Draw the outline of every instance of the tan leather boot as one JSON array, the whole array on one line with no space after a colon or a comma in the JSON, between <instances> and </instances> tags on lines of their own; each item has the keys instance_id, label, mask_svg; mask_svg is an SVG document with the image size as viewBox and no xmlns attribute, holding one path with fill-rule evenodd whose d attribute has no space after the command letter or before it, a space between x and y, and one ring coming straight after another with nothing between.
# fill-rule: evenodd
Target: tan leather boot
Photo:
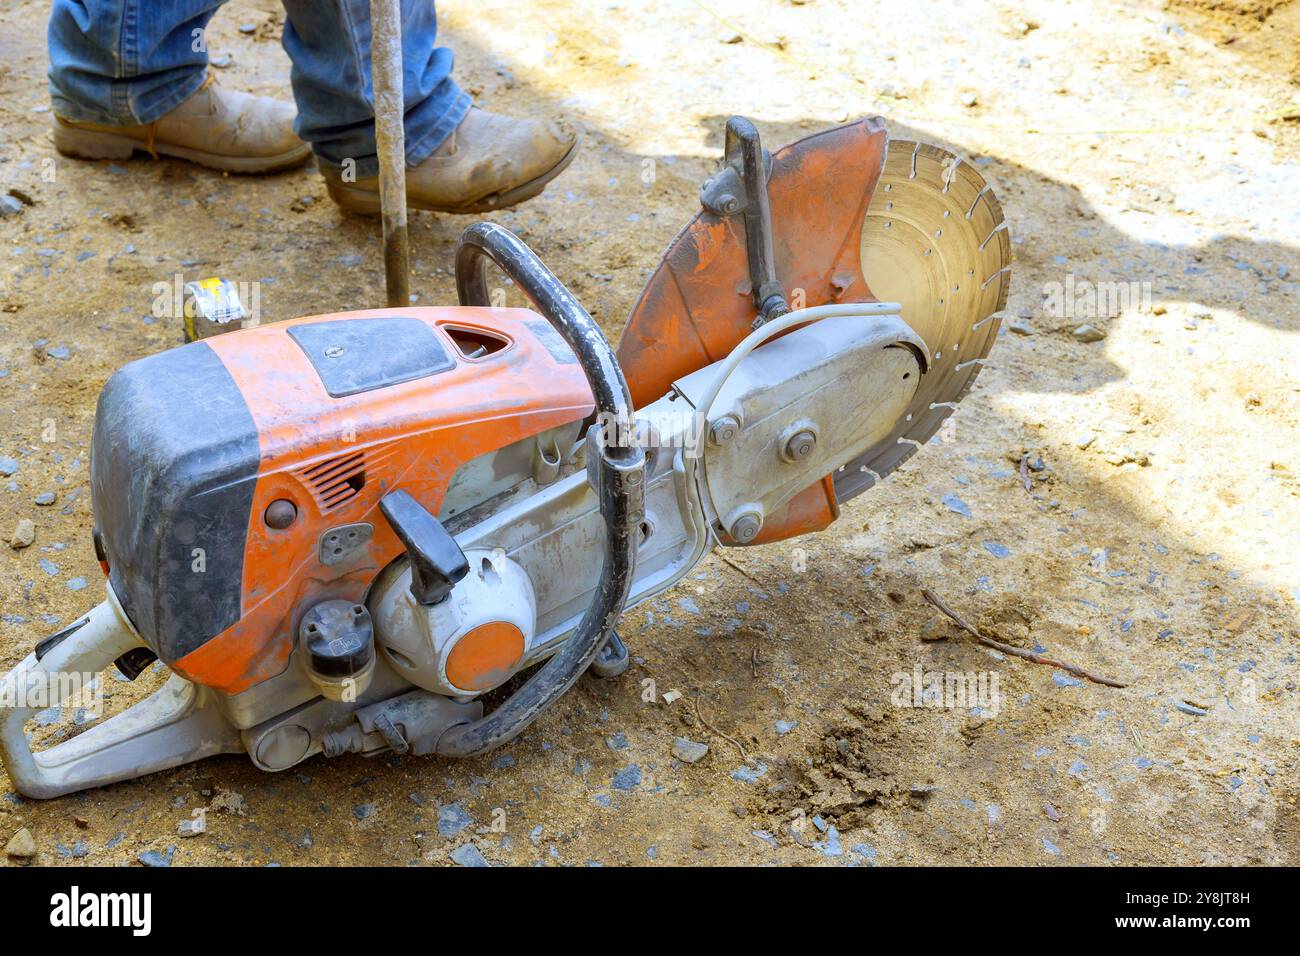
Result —
<instances>
[{"instance_id":1,"label":"tan leather boot","mask_svg":"<svg viewBox=\"0 0 1300 956\"><path fill-rule=\"evenodd\" d=\"M125 159L137 151L183 159L211 168L236 173L266 173L296 165L308 158L310 147L298 139L293 130L294 106L278 100L219 88L210 75L202 87L176 108L151 124L120 127L53 117L55 147L64 155L88 159Z\"/></svg>"},{"instance_id":2,"label":"tan leather boot","mask_svg":"<svg viewBox=\"0 0 1300 956\"><path fill-rule=\"evenodd\" d=\"M406 173L407 204L409 208L455 213L478 213L506 207L536 196L569 165L576 153L579 134L564 121L540 122L512 118L472 108L461 123L436 152ZM346 211L373 215L380 212L377 176L344 183L339 170L321 167L330 196Z\"/></svg>"}]
</instances>

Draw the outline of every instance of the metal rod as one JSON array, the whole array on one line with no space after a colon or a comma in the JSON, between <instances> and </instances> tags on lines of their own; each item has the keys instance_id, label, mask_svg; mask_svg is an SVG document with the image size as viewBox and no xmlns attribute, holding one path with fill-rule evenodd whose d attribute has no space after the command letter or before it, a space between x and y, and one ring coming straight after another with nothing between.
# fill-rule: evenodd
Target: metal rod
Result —
<instances>
[{"instance_id":1,"label":"metal rod","mask_svg":"<svg viewBox=\"0 0 1300 956\"><path fill-rule=\"evenodd\" d=\"M371 64L375 125L376 150L379 164L379 188L381 203L387 307L406 307L409 303L409 246L405 178L404 107L400 0L371 0Z\"/></svg>"}]
</instances>

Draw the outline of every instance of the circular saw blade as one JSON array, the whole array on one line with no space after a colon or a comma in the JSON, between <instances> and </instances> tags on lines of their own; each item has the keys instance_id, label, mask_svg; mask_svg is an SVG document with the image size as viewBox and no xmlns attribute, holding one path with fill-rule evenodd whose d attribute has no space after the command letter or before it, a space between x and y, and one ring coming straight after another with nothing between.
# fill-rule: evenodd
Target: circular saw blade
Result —
<instances>
[{"instance_id":1,"label":"circular saw blade","mask_svg":"<svg viewBox=\"0 0 1300 956\"><path fill-rule=\"evenodd\" d=\"M927 344L929 367L905 416L890 435L835 475L836 495L841 502L867 489L903 462L936 433L957 402L968 392L997 335L1009 288L1010 242L999 203L973 165L934 145L891 139L883 171L864 220L860 250L863 275L876 299L902 303L902 317Z\"/></svg>"}]
</instances>

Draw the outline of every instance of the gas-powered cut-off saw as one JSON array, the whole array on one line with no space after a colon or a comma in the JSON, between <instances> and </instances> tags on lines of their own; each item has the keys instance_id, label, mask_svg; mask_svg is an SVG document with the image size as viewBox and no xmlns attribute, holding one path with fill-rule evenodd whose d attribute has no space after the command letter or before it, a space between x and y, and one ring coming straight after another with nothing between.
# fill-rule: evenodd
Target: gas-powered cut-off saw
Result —
<instances>
[{"instance_id":1,"label":"gas-powered cut-off saw","mask_svg":"<svg viewBox=\"0 0 1300 956\"><path fill-rule=\"evenodd\" d=\"M13 787L39 799L144 775L211 755L244 751L260 769L281 771L319 753L476 755L514 738L588 670L609 678L627 666L628 651L614 630L622 611L674 585L714 547L753 546L827 528L844 503L889 474L930 438L968 390L995 338L1008 290L1009 239L995 197L972 165L934 146L888 139L883 122L873 118L818 133L769 155L747 119L728 122L725 163L701 190L702 211L672 242L632 313L616 355L583 307L516 236L486 222L467 229L455 254L459 307L386 309L307 317L198 341L128 364L109 379L99 398L91 458L95 548L108 580L106 601L44 642L4 679L0 747ZM154 695L60 744L33 753L24 723L61 693L65 676L116 667L132 679L158 657L173 673ZM491 260L532 302L536 310L489 307L486 267ZM487 714L480 697L540 663L534 674Z\"/></svg>"}]
</instances>

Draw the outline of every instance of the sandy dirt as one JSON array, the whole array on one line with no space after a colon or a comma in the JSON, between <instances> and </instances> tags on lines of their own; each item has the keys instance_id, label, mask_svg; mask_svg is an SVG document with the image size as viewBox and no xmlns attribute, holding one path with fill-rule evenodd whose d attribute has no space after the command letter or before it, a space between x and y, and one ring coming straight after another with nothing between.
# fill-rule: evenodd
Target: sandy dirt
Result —
<instances>
[{"instance_id":1,"label":"sandy dirt","mask_svg":"<svg viewBox=\"0 0 1300 956\"><path fill-rule=\"evenodd\" d=\"M974 161L998 193L1015 241L1012 296L989 366L941 435L819 537L712 557L670 593L628 614L621 629L637 661L620 681L585 680L509 749L475 761L316 759L276 776L231 756L45 804L19 799L0 775L0 844L24 826L36 837L38 864L388 864L449 864L472 843L491 864L1300 864L1297 612L1300 601L1300 200L1300 2L913 2L682 0L654 5L584 1L447 3L439 10L462 83L489 109L571 115L587 137L581 157L540 199L493 217L525 238L615 336L667 241L692 214L730 113L754 117L771 146L861 115L883 114L894 137L935 142ZM381 251L374 222L341 218L312 167L264 179L230 178L174 162L83 163L58 157L49 141L43 3L28 0L0 11L0 179L29 203L0 224L0 455L19 467L0 481L0 534L32 518L36 543L20 551L0 544L0 665L8 667L103 596L92 548L87 453L97 393L115 367L179 342L179 322L150 317L154 282L217 275L258 284L264 321L382 303ZM270 0L236 0L214 20L210 50L232 57L221 84L287 96L288 62L277 41L282 14ZM455 302L450 255L467 218L418 214L413 225L414 288L422 304ZM996 675L998 709L898 707L895 676L917 670ZM927 586L990 635L1119 677L1130 686L1111 689L973 645L920 597ZM1076 280L1148 283L1116 316L1063 315L1044 296ZM707 743L711 752L694 766L672 758L675 735ZM177 823L206 808L207 833L181 839ZM46 740L76 732L74 712L38 729ZM107 677L116 707L140 691ZM1086 321L1107 334L1086 344L1071 333ZM1019 463L1043 464L1023 486Z\"/></svg>"}]
</instances>

